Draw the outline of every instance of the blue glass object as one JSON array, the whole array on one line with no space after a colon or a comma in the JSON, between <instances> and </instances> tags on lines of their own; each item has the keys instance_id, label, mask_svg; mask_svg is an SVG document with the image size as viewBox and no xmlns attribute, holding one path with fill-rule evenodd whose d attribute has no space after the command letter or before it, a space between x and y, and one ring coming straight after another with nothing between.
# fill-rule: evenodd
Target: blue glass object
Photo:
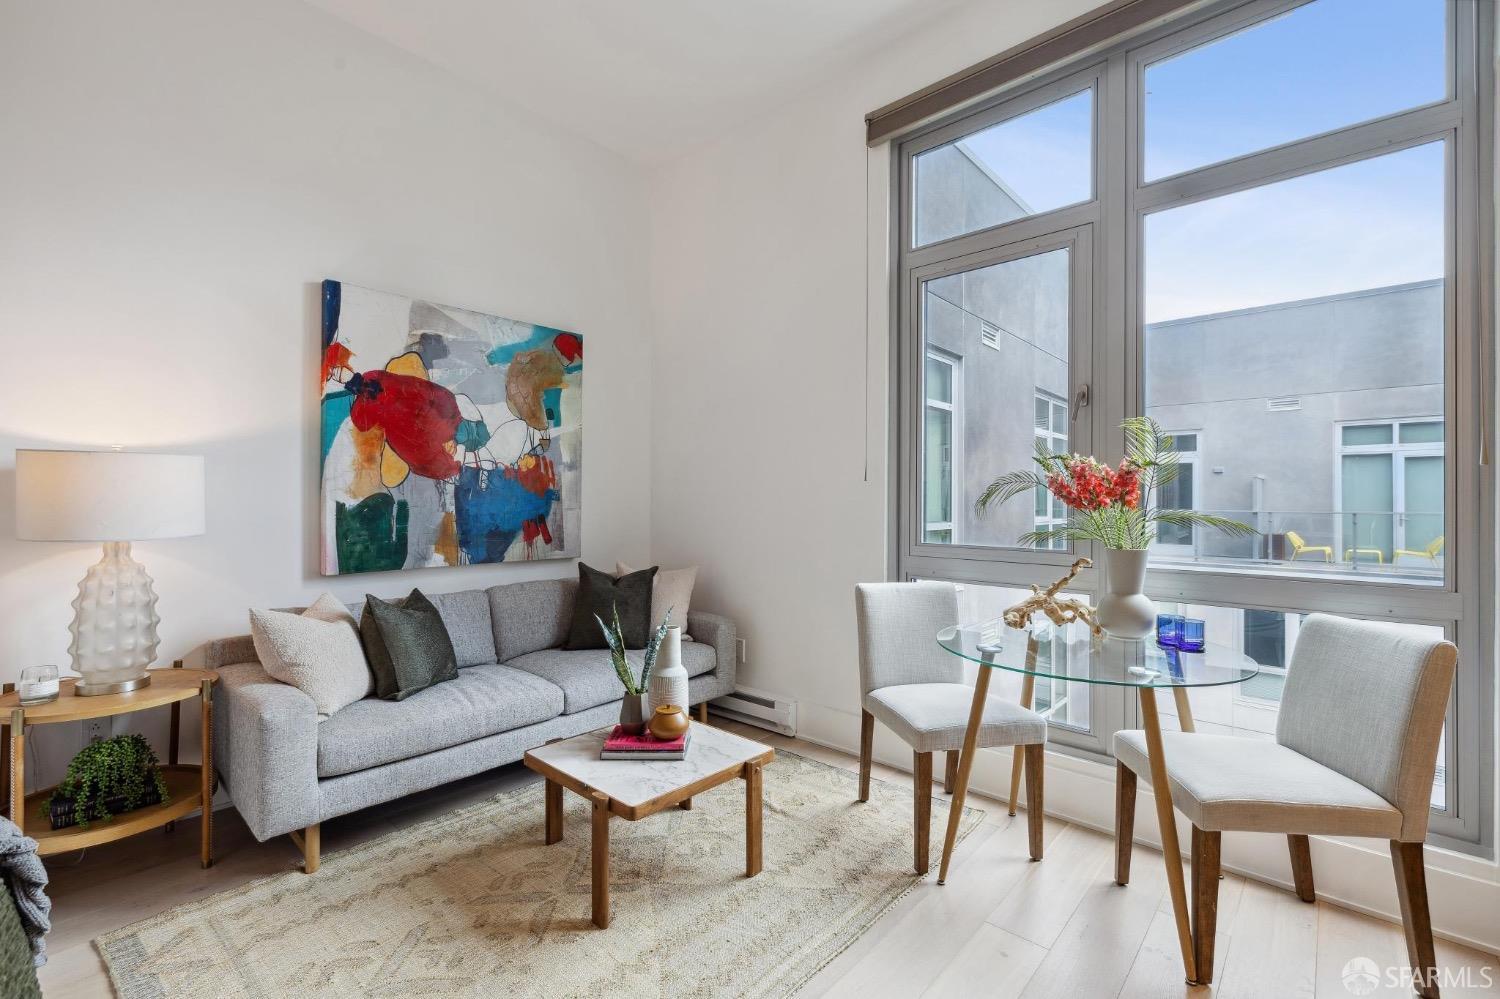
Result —
<instances>
[{"instance_id":1,"label":"blue glass object","mask_svg":"<svg viewBox=\"0 0 1500 999\"><path fill-rule=\"evenodd\" d=\"M1182 626L1178 646L1181 650L1191 652L1202 652L1205 646L1206 632L1206 626L1204 621L1200 619L1186 618L1182 622Z\"/></svg>"},{"instance_id":2,"label":"blue glass object","mask_svg":"<svg viewBox=\"0 0 1500 999\"><path fill-rule=\"evenodd\" d=\"M1180 651L1175 648L1169 648L1164 651L1168 666L1168 673L1174 680L1181 682L1185 680L1185 674L1182 664Z\"/></svg>"},{"instance_id":3,"label":"blue glass object","mask_svg":"<svg viewBox=\"0 0 1500 999\"><path fill-rule=\"evenodd\" d=\"M1183 620L1182 615L1172 614L1157 614L1157 643L1166 648L1177 648L1181 637Z\"/></svg>"}]
</instances>

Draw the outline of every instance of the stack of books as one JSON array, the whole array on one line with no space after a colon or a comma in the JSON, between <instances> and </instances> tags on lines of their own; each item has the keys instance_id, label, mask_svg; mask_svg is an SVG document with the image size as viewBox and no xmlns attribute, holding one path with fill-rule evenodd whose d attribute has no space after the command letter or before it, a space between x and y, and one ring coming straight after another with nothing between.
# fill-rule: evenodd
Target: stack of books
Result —
<instances>
[{"instance_id":1,"label":"stack of books","mask_svg":"<svg viewBox=\"0 0 1500 999\"><path fill-rule=\"evenodd\" d=\"M672 761L685 759L691 738L691 729L674 740L661 740L646 732L636 735L625 734L622 726L617 725L606 739L600 754L600 760Z\"/></svg>"}]
</instances>

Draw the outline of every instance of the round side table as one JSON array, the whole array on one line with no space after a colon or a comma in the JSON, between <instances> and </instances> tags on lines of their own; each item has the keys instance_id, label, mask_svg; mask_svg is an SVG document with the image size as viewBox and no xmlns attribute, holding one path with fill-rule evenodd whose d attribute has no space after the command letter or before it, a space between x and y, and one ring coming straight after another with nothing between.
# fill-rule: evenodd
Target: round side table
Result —
<instances>
[{"instance_id":1,"label":"round side table","mask_svg":"<svg viewBox=\"0 0 1500 999\"><path fill-rule=\"evenodd\" d=\"M204 869L212 865L212 798L216 786L212 760L212 687L219 677L214 671L175 667L150 670L150 685L123 693L81 697L74 694L75 678L62 679L59 697L48 703L23 707L13 689L0 696L0 726L9 727L8 737L0 742L0 770L9 771L9 817L23 832L37 841L39 854L45 856L82 849L168 825L196 809L202 808L200 860ZM91 822L86 830L76 825L55 830L39 819L40 803L52 792L51 788L24 794L25 740L29 727L114 716L166 705L172 707L168 763L160 768L168 790L168 801L125 812L105 821ZM199 696L202 721L202 765L178 763L181 702ZM27 828L29 818L37 828Z\"/></svg>"}]
</instances>

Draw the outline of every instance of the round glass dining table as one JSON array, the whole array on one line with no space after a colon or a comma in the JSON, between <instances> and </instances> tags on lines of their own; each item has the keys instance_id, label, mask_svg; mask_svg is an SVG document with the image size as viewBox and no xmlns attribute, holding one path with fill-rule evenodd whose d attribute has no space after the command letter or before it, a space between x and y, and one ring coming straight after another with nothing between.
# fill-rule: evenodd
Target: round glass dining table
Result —
<instances>
[{"instance_id":1,"label":"round glass dining table","mask_svg":"<svg viewBox=\"0 0 1500 999\"><path fill-rule=\"evenodd\" d=\"M992 670L999 669L1023 675L1020 705L1031 708L1036 677L1079 683L1137 688L1154 789L1168 788L1156 694L1158 689L1171 688L1182 732L1195 732L1188 689L1244 683L1259 673L1259 664L1226 646L1210 643L1201 651L1192 652L1159 646L1153 638L1135 640L1095 635L1079 621L1058 627L1048 620L1034 621L1024 630L1012 629L997 619L985 623L947 628L937 633L937 643L947 652L980 665L955 781L938 882L945 883L962 812ZM1193 932L1189 918L1183 870L1171 795L1158 791L1154 796L1173 909L1188 983L1198 983ZM1008 811L1014 816L1021 775L1022 753L1014 753ZM1027 808L1040 808L1042 803L1028 801Z\"/></svg>"}]
</instances>

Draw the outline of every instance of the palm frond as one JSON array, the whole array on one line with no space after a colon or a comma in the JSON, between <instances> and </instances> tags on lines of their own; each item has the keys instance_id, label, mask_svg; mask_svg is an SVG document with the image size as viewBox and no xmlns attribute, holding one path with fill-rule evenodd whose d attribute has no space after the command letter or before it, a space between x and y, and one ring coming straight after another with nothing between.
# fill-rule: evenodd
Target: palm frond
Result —
<instances>
[{"instance_id":1,"label":"palm frond","mask_svg":"<svg viewBox=\"0 0 1500 999\"><path fill-rule=\"evenodd\" d=\"M988 507L993 504L1006 502L1018 495L1029 492L1038 487L1046 488L1046 479L1041 475L1032 471L1017 471L998 476L980 495L974 505L975 515L983 515Z\"/></svg>"},{"instance_id":2,"label":"palm frond","mask_svg":"<svg viewBox=\"0 0 1500 999\"><path fill-rule=\"evenodd\" d=\"M1155 523L1164 523L1175 526L1187 527L1200 526L1212 528L1234 536L1244 537L1259 534L1252 526L1231 518L1189 510L1158 510L1149 511L1148 519Z\"/></svg>"}]
</instances>

